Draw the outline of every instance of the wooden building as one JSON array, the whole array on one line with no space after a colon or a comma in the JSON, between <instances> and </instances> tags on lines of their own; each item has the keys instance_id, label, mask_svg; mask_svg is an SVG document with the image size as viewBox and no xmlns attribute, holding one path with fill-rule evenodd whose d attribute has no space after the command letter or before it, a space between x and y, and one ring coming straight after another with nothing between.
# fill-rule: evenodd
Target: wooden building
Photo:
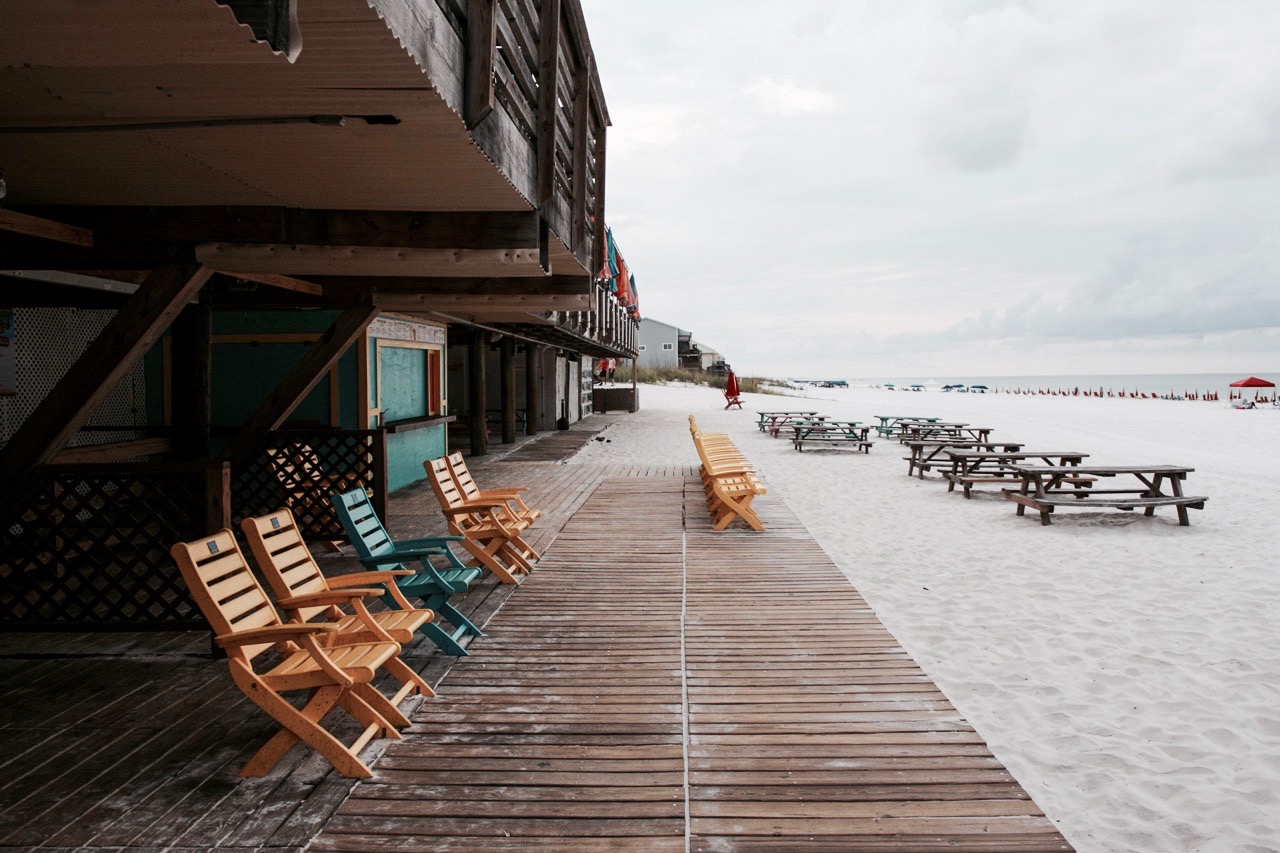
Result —
<instances>
[{"instance_id":1,"label":"wooden building","mask_svg":"<svg viewBox=\"0 0 1280 853\"><path fill-rule=\"evenodd\" d=\"M579 365L594 358L636 356L636 322L596 277L605 264L605 136L609 120L579 0L115 0L10 0L0 10L0 323L0 622L6 628L188 626L199 621L166 554L169 545L293 500L318 538L335 533L320 501L308 505L302 495L327 477L366 485L377 500L421 475L420 462L460 440L474 454L486 453L490 427L502 442L580 416Z\"/></svg>"}]
</instances>

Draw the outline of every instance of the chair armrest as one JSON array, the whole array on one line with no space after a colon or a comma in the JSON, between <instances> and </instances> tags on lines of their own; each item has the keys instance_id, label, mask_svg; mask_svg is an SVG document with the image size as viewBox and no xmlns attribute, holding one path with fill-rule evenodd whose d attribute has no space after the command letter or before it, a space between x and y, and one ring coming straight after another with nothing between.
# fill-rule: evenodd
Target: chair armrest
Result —
<instances>
[{"instance_id":1,"label":"chair armrest","mask_svg":"<svg viewBox=\"0 0 1280 853\"><path fill-rule=\"evenodd\" d=\"M450 535L441 535L439 536L424 537L402 540L396 540L391 544L398 549L423 549L435 547L444 547L447 543L463 541L463 537Z\"/></svg>"},{"instance_id":2,"label":"chair armrest","mask_svg":"<svg viewBox=\"0 0 1280 853\"><path fill-rule=\"evenodd\" d=\"M299 639L307 635L337 631L338 626L333 623L316 622L318 623L291 623L265 626L229 634L215 635L214 640L222 648L262 643L277 643L285 641Z\"/></svg>"},{"instance_id":3,"label":"chair armrest","mask_svg":"<svg viewBox=\"0 0 1280 853\"><path fill-rule=\"evenodd\" d=\"M517 495L527 490L527 487L512 487L506 488L483 489L479 491L480 497L497 496L504 496L508 497Z\"/></svg>"},{"instance_id":4,"label":"chair armrest","mask_svg":"<svg viewBox=\"0 0 1280 853\"><path fill-rule=\"evenodd\" d=\"M410 561L418 561L425 557L441 554L441 550L437 548L428 548L424 549L413 549L397 550L374 556L360 558L360 562L367 567L373 567L393 563L398 564ZM411 574L416 573L412 570L407 571Z\"/></svg>"},{"instance_id":5,"label":"chair armrest","mask_svg":"<svg viewBox=\"0 0 1280 853\"><path fill-rule=\"evenodd\" d=\"M330 589L342 589L369 584L377 584L393 582L396 577L410 576L416 573L408 568L399 570L388 570L369 572L361 572L326 578Z\"/></svg>"},{"instance_id":6,"label":"chair armrest","mask_svg":"<svg viewBox=\"0 0 1280 853\"><path fill-rule=\"evenodd\" d=\"M371 596L382 596L386 591L380 588L347 588L349 589L322 591L281 598L276 601L280 607L287 609L293 609L301 607L322 606L351 602Z\"/></svg>"}]
</instances>

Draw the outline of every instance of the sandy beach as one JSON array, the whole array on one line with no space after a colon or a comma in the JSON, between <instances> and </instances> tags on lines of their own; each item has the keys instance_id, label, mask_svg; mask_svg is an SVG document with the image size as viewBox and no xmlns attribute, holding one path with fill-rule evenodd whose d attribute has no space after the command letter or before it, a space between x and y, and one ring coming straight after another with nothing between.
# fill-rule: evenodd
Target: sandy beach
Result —
<instances>
[{"instance_id":1,"label":"sandy beach","mask_svg":"<svg viewBox=\"0 0 1280 853\"><path fill-rule=\"evenodd\" d=\"M804 401L747 393L742 410L724 411L720 392L702 387L645 385L640 388L641 410L611 427L570 462L697 463L685 418L694 413L705 432L726 432L755 465L771 491L795 511L892 632L932 677L1074 846L1080 851L1274 851L1280 848L1280 582L1275 569L1280 530L1280 474L1272 464L1280 410L1234 411L1224 402L1071 398L891 391L866 388L809 390ZM935 416L993 428L992 438L1022 442L1029 449L1080 450L1098 465L1169 464L1193 467L1185 489L1211 498L1184 529L1167 507L1152 518L1117 511L1057 512L1050 527L1015 512L992 486L968 501L936 477L910 479L899 443L879 438L868 456L835 449L802 453L756 430L756 411L797 408L870 423L875 415Z\"/></svg>"}]
</instances>

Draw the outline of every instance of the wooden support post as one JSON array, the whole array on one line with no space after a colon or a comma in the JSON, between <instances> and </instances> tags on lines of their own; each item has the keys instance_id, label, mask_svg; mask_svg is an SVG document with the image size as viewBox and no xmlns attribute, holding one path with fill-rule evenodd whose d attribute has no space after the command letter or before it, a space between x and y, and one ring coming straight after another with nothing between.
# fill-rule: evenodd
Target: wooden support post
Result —
<instances>
[{"instance_id":1,"label":"wooden support post","mask_svg":"<svg viewBox=\"0 0 1280 853\"><path fill-rule=\"evenodd\" d=\"M231 440L223 452L223 458L236 465L247 459L271 431L278 428L326 374L351 344L357 340L378 314L378 309L371 306L357 306L344 311L301 358Z\"/></svg>"},{"instance_id":2,"label":"wooden support post","mask_svg":"<svg viewBox=\"0 0 1280 853\"><path fill-rule=\"evenodd\" d=\"M486 350L485 332L480 329L472 329L468 341L468 353L467 364L469 405L468 422L472 456L483 456L487 454L486 402L485 364Z\"/></svg>"},{"instance_id":3,"label":"wooden support post","mask_svg":"<svg viewBox=\"0 0 1280 853\"><path fill-rule=\"evenodd\" d=\"M515 339L508 335L501 340L500 349L501 416L502 443L510 444L515 442L516 434L515 375Z\"/></svg>"},{"instance_id":4,"label":"wooden support post","mask_svg":"<svg viewBox=\"0 0 1280 853\"><path fill-rule=\"evenodd\" d=\"M541 349L539 345L530 342L526 344L525 357L525 382L526 434L531 436L537 433L540 416L538 371Z\"/></svg>"},{"instance_id":5,"label":"wooden support post","mask_svg":"<svg viewBox=\"0 0 1280 853\"><path fill-rule=\"evenodd\" d=\"M156 268L125 304L0 451L0 518L18 502L37 469L53 461L125 375L126 376L210 277L211 271L197 265Z\"/></svg>"},{"instance_id":6,"label":"wooden support post","mask_svg":"<svg viewBox=\"0 0 1280 853\"><path fill-rule=\"evenodd\" d=\"M561 5L560 0L542 0L538 43L539 51L537 130L537 203L540 208L550 203L554 190L557 137L556 111L558 99Z\"/></svg>"},{"instance_id":7,"label":"wooden support post","mask_svg":"<svg viewBox=\"0 0 1280 853\"><path fill-rule=\"evenodd\" d=\"M206 458L210 454L212 373L211 364L212 346L212 327L211 312L207 306L192 305L183 310L173 325L172 346L171 396L176 450L184 458L197 459Z\"/></svg>"},{"instance_id":8,"label":"wooden support post","mask_svg":"<svg viewBox=\"0 0 1280 853\"><path fill-rule=\"evenodd\" d=\"M572 162L573 166L571 250L576 254L581 250L587 234L587 217L586 202L589 179L587 174L590 115L590 76L588 66L583 66L574 75L575 94ZM592 258L581 258L585 263L591 263ZM593 271L599 270L598 265Z\"/></svg>"},{"instance_id":9,"label":"wooden support post","mask_svg":"<svg viewBox=\"0 0 1280 853\"><path fill-rule=\"evenodd\" d=\"M467 0L467 28L465 86L465 118L468 128L473 128L489 115L495 104L494 75L494 63L496 51L497 17L495 12L496 0Z\"/></svg>"}]
</instances>

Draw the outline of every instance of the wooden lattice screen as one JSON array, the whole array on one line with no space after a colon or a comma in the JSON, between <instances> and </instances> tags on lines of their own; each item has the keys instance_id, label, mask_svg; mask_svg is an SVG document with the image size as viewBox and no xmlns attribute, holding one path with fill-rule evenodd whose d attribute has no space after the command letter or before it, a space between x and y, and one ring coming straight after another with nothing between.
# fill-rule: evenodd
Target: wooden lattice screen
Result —
<instances>
[{"instance_id":1,"label":"wooden lattice screen","mask_svg":"<svg viewBox=\"0 0 1280 853\"><path fill-rule=\"evenodd\" d=\"M232 512L235 530L244 517L262 515L288 505L307 537L316 540L345 540L345 534L334 513L330 498L331 493L362 487L370 492L375 508L386 519L386 434L380 430L280 430L272 433L267 442L243 465L234 472L232 484Z\"/></svg>"},{"instance_id":2,"label":"wooden lattice screen","mask_svg":"<svg viewBox=\"0 0 1280 853\"><path fill-rule=\"evenodd\" d=\"M149 628L169 630L200 627L204 624L168 552L173 542L195 538L225 523L225 493L229 479L224 466L201 463L117 463L107 464L50 466L42 470L40 484L17 515L0 523L0 618L6 626L32 629Z\"/></svg>"}]
</instances>

